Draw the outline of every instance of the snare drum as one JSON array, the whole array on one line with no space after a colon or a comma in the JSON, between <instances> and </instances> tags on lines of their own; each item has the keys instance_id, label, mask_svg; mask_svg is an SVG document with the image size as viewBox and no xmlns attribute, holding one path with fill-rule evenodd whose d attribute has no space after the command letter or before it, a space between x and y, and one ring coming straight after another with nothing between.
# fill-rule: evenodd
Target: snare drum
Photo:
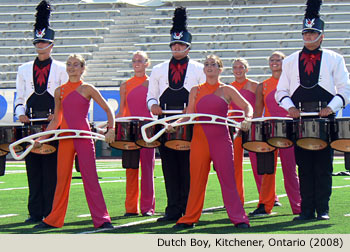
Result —
<instances>
[{"instance_id":1,"label":"snare drum","mask_svg":"<svg viewBox=\"0 0 350 252\"><path fill-rule=\"evenodd\" d=\"M10 126L0 126L0 148L2 151L9 152L9 145L14 142L22 138L22 126L14 126L8 125ZM15 148L15 152L19 152L23 150L23 147L19 145L18 144Z\"/></svg>"},{"instance_id":2,"label":"snare drum","mask_svg":"<svg viewBox=\"0 0 350 252\"><path fill-rule=\"evenodd\" d=\"M346 117L342 118L336 118L334 122L333 120L330 125L330 132L331 141L330 145L333 149L344 152L350 152L350 117Z\"/></svg>"},{"instance_id":3,"label":"snare drum","mask_svg":"<svg viewBox=\"0 0 350 252\"><path fill-rule=\"evenodd\" d=\"M293 146L293 140L295 140L295 125L292 120L282 120L279 119L275 120L269 120L265 121L264 128L265 126L266 139L267 143L277 148L288 148L292 146Z\"/></svg>"},{"instance_id":4,"label":"snare drum","mask_svg":"<svg viewBox=\"0 0 350 252\"><path fill-rule=\"evenodd\" d=\"M161 144L159 140L156 140L151 143L149 143L145 142L142 136L141 129L142 126L148 123L152 122L153 121L140 120L137 122L135 122L136 126L136 130L135 143L138 145L142 147L149 148L154 148L160 146L160 144ZM147 128L146 130L146 134L148 138L150 138L154 136L157 132L156 128L156 124L152 126Z\"/></svg>"},{"instance_id":5,"label":"snare drum","mask_svg":"<svg viewBox=\"0 0 350 252\"><path fill-rule=\"evenodd\" d=\"M321 150L327 147L330 137L330 123L329 119L325 118L316 118L312 119L303 119L295 121L297 129L296 132L296 144L300 147L307 150Z\"/></svg>"},{"instance_id":6,"label":"snare drum","mask_svg":"<svg viewBox=\"0 0 350 252\"><path fill-rule=\"evenodd\" d=\"M171 149L178 150L190 150L190 147L192 136L193 125L180 125L182 126L178 126L174 127L175 132L171 133L164 133L162 139L163 137L163 142L165 146Z\"/></svg>"},{"instance_id":7,"label":"snare drum","mask_svg":"<svg viewBox=\"0 0 350 252\"><path fill-rule=\"evenodd\" d=\"M124 150L134 150L142 148L136 144L135 141L136 129L136 125L137 121L135 120L117 120L115 123L115 142L111 143L110 146L117 149Z\"/></svg>"},{"instance_id":8,"label":"snare drum","mask_svg":"<svg viewBox=\"0 0 350 252\"><path fill-rule=\"evenodd\" d=\"M275 150L275 147L274 147L270 145L266 142L266 136L264 131L265 129L264 125L264 121L255 121L251 123L251 128L247 131L242 131L242 144L243 148L249 151L254 152L261 153L270 152Z\"/></svg>"},{"instance_id":9,"label":"snare drum","mask_svg":"<svg viewBox=\"0 0 350 252\"><path fill-rule=\"evenodd\" d=\"M48 125L49 124L42 124L38 125L27 125L22 127L22 137L26 137L35 134L40 133L45 131ZM47 143L43 143L41 147L36 148L32 148L31 152L37 154L44 154L42 155L50 154L54 153L56 151L56 147L51 144Z\"/></svg>"}]
</instances>

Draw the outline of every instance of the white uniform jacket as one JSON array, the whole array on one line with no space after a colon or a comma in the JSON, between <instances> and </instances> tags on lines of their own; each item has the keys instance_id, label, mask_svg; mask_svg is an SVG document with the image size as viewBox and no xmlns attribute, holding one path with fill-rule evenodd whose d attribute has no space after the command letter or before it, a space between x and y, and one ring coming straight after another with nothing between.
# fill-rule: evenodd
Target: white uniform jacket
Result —
<instances>
[{"instance_id":1,"label":"white uniform jacket","mask_svg":"<svg viewBox=\"0 0 350 252\"><path fill-rule=\"evenodd\" d=\"M34 60L29 62L25 63L19 67L16 80L16 92L15 109L14 114L18 117L21 115L25 115L26 107L26 103L29 97L34 93L33 68ZM53 59L52 62L48 80L47 88L47 92L49 92L54 98L54 93L56 88L61 85L68 81L68 75L66 71L66 67L64 63Z\"/></svg>"},{"instance_id":2,"label":"white uniform jacket","mask_svg":"<svg viewBox=\"0 0 350 252\"><path fill-rule=\"evenodd\" d=\"M348 70L347 70L343 56L333 51L326 49L322 49L323 53L322 54L319 79L318 85L320 86L334 96L327 106L331 108L333 112L335 112L346 106L350 101L350 83ZM276 89L275 98L278 104L287 110L290 108L295 106L291 98L294 93L300 85L299 68L299 56L300 50L283 59L282 72Z\"/></svg>"},{"instance_id":3,"label":"white uniform jacket","mask_svg":"<svg viewBox=\"0 0 350 252\"><path fill-rule=\"evenodd\" d=\"M149 80L149 83L147 97L147 105L150 111L152 104L159 104L159 99L161 95L169 86L169 81L168 76L170 59L153 67ZM204 83L207 80L203 71L204 65L195 61L190 59L188 65L185 78L183 87L187 89L190 93L191 88L196 85Z\"/></svg>"}]
</instances>

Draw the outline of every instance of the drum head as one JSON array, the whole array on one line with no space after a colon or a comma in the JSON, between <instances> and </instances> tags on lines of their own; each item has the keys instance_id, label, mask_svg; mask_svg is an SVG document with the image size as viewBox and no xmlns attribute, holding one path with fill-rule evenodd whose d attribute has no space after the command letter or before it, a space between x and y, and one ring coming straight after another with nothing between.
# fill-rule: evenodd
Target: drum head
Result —
<instances>
[{"instance_id":1,"label":"drum head","mask_svg":"<svg viewBox=\"0 0 350 252\"><path fill-rule=\"evenodd\" d=\"M270 152L275 150L275 147L274 147L270 145L265 142L251 141L253 142L247 142L242 145L244 149L248 150L249 151L261 153Z\"/></svg>"},{"instance_id":2,"label":"drum head","mask_svg":"<svg viewBox=\"0 0 350 252\"><path fill-rule=\"evenodd\" d=\"M10 152L9 148L9 144L0 144L0 149L3 151ZM17 152L23 151L23 147L19 145L18 145L14 147L16 153Z\"/></svg>"},{"instance_id":3,"label":"drum head","mask_svg":"<svg viewBox=\"0 0 350 252\"><path fill-rule=\"evenodd\" d=\"M3 156L7 155L8 152L7 152L0 150L0 157Z\"/></svg>"},{"instance_id":4,"label":"drum head","mask_svg":"<svg viewBox=\"0 0 350 252\"><path fill-rule=\"evenodd\" d=\"M161 143L159 141L155 141L151 143L148 143L146 142L142 139L138 139L137 141L136 139L136 144L141 147L148 148L155 148L159 146L160 146Z\"/></svg>"},{"instance_id":5,"label":"drum head","mask_svg":"<svg viewBox=\"0 0 350 252\"><path fill-rule=\"evenodd\" d=\"M116 141L110 144L109 145L113 148L119 149L122 150L136 150L141 148L140 146L136 145L136 143L135 142L125 141Z\"/></svg>"},{"instance_id":6,"label":"drum head","mask_svg":"<svg viewBox=\"0 0 350 252\"><path fill-rule=\"evenodd\" d=\"M164 145L169 148L174 150L185 151L190 150L190 146L191 142L190 141L180 140L172 140L165 142L165 144Z\"/></svg>"},{"instance_id":7,"label":"drum head","mask_svg":"<svg viewBox=\"0 0 350 252\"><path fill-rule=\"evenodd\" d=\"M275 138L271 138L267 140L268 144L272 145L273 147L280 148L288 148L292 146L293 146L293 142L290 140L285 138L277 137L273 137Z\"/></svg>"},{"instance_id":8,"label":"drum head","mask_svg":"<svg viewBox=\"0 0 350 252\"><path fill-rule=\"evenodd\" d=\"M339 139L341 140L337 140L330 143L330 146L334 149L338 151L345 152L350 152L350 139Z\"/></svg>"},{"instance_id":9,"label":"drum head","mask_svg":"<svg viewBox=\"0 0 350 252\"><path fill-rule=\"evenodd\" d=\"M44 144L39 148L33 148L31 151L32 153L45 155L47 154L51 154L55 152L56 150L57 149L53 146L48 144Z\"/></svg>"},{"instance_id":10,"label":"drum head","mask_svg":"<svg viewBox=\"0 0 350 252\"><path fill-rule=\"evenodd\" d=\"M321 139L317 138L301 138L296 141L296 144L300 147L307 150L321 150L327 147L328 145L328 143Z\"/></svg>"}]
</instances>

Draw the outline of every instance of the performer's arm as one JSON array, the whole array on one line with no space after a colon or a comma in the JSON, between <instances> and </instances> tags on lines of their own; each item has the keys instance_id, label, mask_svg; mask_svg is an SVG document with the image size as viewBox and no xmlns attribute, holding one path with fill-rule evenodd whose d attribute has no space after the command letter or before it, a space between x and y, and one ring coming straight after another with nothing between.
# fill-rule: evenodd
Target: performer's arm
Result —
<instances>
[{"instance_id":1,"label":"performer's arm","mask_svg":"<svg viewBox=\"0 0 350 252\"><path fill-rule=\"evenodd\" d=\"M257 87L255 92L256 96L256 100L254 112L253 116L254 118L258 117L262 117L262 116L264 109L264 105L263 88L263 83L259 83Z\"/></svg>"},{"instance_id":2,"label":"performer's arm","mask_svg":"<svg viewBox=\"0 0 350 252\"><path fill-rule=\"evenodd\" d=\"M286 67L285 60L282 66L282 73L280 77L276 88L275 99L278 104L286 110L289 111L290 108L295 107L294 103L293 102L290 97L291 96L290 89L291 82L288 76L288 72L291 71Z\"/></svg>"},{"instance_id":3,"label":"performer's arm","mask_svg":"<svg viewBox=\"0 0 350 252\"><path fill-rule=\"evenodd\" d=\"M121 84L120 89L120 102L119 111L116 116L118 119L118 117L122 117L124 113L126 98L126 84L125 82Z\"/></svg>"},{"instance_id":4,"label":"performer's arm","mask_svg":"<svg viewBox=\"0 0 350 252\"><path fill-rule=\"evenodd\" d=\"M246 119L247 118L252 118L253 116L253 109L250 103L233 87L229 85L225 86L225 93L229 94L230 102L233 102L245 112Z\"/></svg>"},{"instance_id":5,"label":"performer's arm","mask_svg":"<svg viewBox=\"0 0 350 252\"><path fill-rule=\"evenodd\" d=\"M25 110L26 110L25 106L26 102L25 95L25 82L23 74L21 70L19 68L16 79L16 91L15 110L14 112L17 117L18 117L20 122L24 123L28 123L30 122L29 119L25 114Z\"/></svg>"}]
</instances>

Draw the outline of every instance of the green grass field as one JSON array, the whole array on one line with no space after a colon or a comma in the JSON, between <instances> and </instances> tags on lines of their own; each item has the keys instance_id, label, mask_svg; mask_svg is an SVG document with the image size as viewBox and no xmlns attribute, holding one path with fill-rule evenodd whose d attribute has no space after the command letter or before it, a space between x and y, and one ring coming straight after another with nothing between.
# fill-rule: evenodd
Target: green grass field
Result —
<instances>
[{"instance_id":1,"label":"green grass field","mask_svg":"<svg viewBox=\"0 0 350 252\"><path fill-rule=\"evenodd\" d=\"M156 215L151 217L124 217L125 181L125 171L121 166L121 160L98 160L97 165L100 182L108 209L115 229L98 233L131 234L171 234L175 233L186 234L230 234L234 233L245 234L255 233L270 234L350 234L350 176L333 176L333 191L330 204L330 221L292 222L293 216L285 193L281 168L279 162L276 178L276 190L282 206L273 208L273 213L269 216L250 218L251 229L245 230L236 229L229 220L226 212L223 206L221 192L215 171L212 170L209 177L203 214L194 229L176 231L172 227L175 223L157 223L156 219L164 213L166 198L163 178L159 160L157 160L155 171ZM74 169L67 214L65 220L64 228L45 230L33 229L33 225L24 224L24 221L27 217L27 202L28 192L24 162L11 162L6 163L6 175L0 178L0 234L69 234L92 233L97 232L93 227L83 189L82 181L79 174ZM256 208L258 197L257 191L250 165L249 160L245 158L244 165L244 175L246 200L245 209L248 213ZM336 157L334 161L334 172L345 171L344 158Z\"/></svg>"}]
</instances>

